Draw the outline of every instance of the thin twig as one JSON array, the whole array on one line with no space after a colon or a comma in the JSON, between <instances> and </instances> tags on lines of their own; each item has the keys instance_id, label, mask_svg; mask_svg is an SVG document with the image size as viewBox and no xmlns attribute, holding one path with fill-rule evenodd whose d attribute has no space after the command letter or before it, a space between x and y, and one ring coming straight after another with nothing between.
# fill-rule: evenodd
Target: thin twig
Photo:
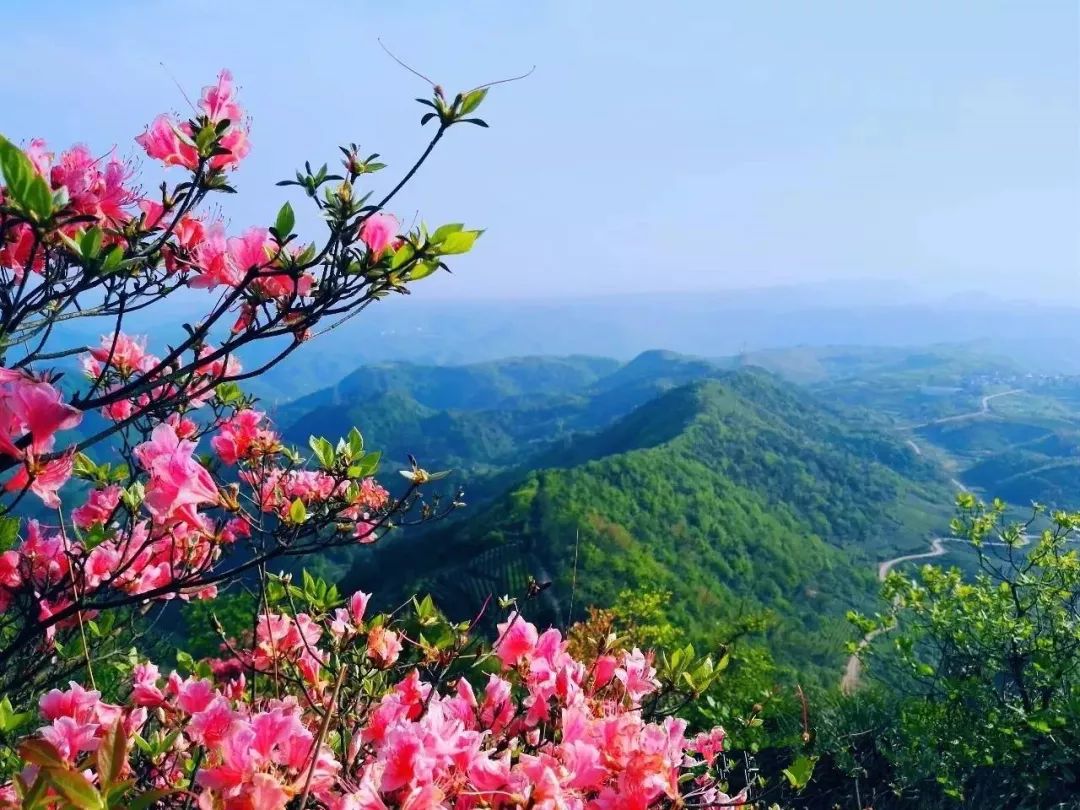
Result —
<instances>
[{"instance_id":1,"label":"thin twig","mask_svg":"<svg viewBox=\"0 0 1080 810\"><path fill-rule=\"evenodd\" d=\"M534 64L528 71L520 75L494 81L477 86L468 92L473 92L477 90L488 88L494 86L517 81L525 79L535 71L536 65Z\"/></svg>"},{"instance_id":2,"label":"thin twig","mask_svg":"<svg viewBox=\"0 0 1080 810\"><path fill-rule=\"evenodd\" d=\"M380 37L376 39L381 48L396 62L401 66L418 77L429 83L434 88L438 88L437 84L429 78L404 62L389 50L382 41Z\"/></svg>"},{"instance_id":3,"label":"thin twig","mask_svg":"<svg viewBox=\"0 0 1080 810\"><path fill-rule=\"evenodd\" d=\"M347 665L342 663L330 700L320 726L318 735L314 741L311 753L312 760L307 775L299 803L297 807L303 810L309 796L314 773L317 766L319 751L326 736L337 699L348 669Z\"/></svg>"},{"instance_id":4,"label":"thin twig","mask_svg":"<svg viewBox=\"0 0 1080 810\"><path fill-rule=\"evenodd\" d=\"M580 527L575 528L575 542L572 575L571 593L567 618L567 626L569 627L573 620L573 610L576 593L576 588L578 568L579 541L580 539Z\"/></svg>"}]
</instances>

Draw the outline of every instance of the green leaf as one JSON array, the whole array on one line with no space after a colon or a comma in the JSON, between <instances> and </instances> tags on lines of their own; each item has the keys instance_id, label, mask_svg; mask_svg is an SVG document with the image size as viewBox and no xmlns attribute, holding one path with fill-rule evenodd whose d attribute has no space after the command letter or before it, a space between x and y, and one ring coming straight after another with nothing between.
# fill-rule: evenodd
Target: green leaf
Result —
<instances>
[{"instance_id":1,"label":"green leaf","mask_svg":"<svg viewBox=\"0 0 1080 810\"><path fill-rule=\"evenodd\" d=\"M194 660L190 653L178 649L176 653L176 660L177 666L189 673L193 673L196 669L196 665Z\"/></svg>"},{"instance_id":2,"label":"green leaf","mask_svg":"<svg viewBox=\"0 0 1080 810\"><path fill-rule=\"evenodd\" d=\"M103 231L97 227L93 227L86 231L80 239L79 245L81 254L86 258L91 259L96 257L99 253L102 245L103 237Z\"/></svg>"},{"instance_id":3,"label":"green leaf","mask_svg":"<svg viewBox=\"0 0 1080 810\"><path fill-rule=\"evenodd\" d=\"M360 461L360 466L362 471L360 477L365 477L373 475L378 469L381 458L381 451L372 451L364 455Z\"/></svg>"},{"instance_id":4,"label":"green leaf","mask_svg":"<svg viewBox=\"0 0 1080 810\"><path fill-rule=\"evenodd\" d=\"M43 739L38 738L24 741L19 747L19 755L23 761L45 768L65 768L66 764L59 751L50 743Z\"/></svg>"},{"instance_id":5,"label":"green leaf","mask_svg":"<svg viewBox=\"0 0 1080 810\"><path fill-rule=\"evenodd\" d=\"M80 810L104 810L105 806L99 793L86 779L82 774L72 771L56 769L51 769L47 777L52 785L67 801Z\"/></svg>"},{"instance_id":6,"label":"green leaf","mask_svg":"<svg viewBox=\"0 0 1080 810\"><path fill-rule=\"evenodd\" d=\"M12 548L17 540L20 526L20 518L6 517L0 517L0 553L8 550Z\"/></svg>"},{"instance_id":7,"label":"green leaf","mask_svg":"<svg viewBox=\"0 0 1080 810\"><path fill-rule=\"evenodd\" d=\"M40 220L45 220L51 215L53 208L53 194L47 182L37 173L29 159L22 150L0 136L0 165L7 188L7 197L19 208Z\"/></svg>"},{"instance_id":8,"label":"green leaf","mask_svg":"<svg viewBox=\"0 0 1080 810\"><path fill-rule=\"evenodd\" d=\"M464 228L463 223L450 223L439 227L430 237L428 241L434 245L441 244L450 234L461 232Z\"/></svg>"},{"instance_id":9,"label":"green leaf","mask_svg":"<svg viewBox=\"0 0 1080 810\"><path fill-rule=\"evenodd\" d=\"M363 451L364 447L364 443L362 435L356 427L351 428L347 437L348 443L354 457L358 457Z\"/></svg>"},{"instance_id":10,"label":"green leaf","mask_svg":"<svg viewBox=\"0 0 1080 810\"><path fill-rule=\"evenodd\" d=\"M103 273L109 273L119 268L123 259L124 251L119 245L112 245L105 255L101 268Z\"/></svg>"},{"instance_id":11,"label":"green leaf","mask_svg":"<svg viewBox=\"0 0 1080 810\"><path fill-rule=\"evenodd\" d=\"M307 518L307 513L306 506L300 498L296 498L289 507L289 517L291 522L298 524L305 522Z\"/></svg>"},{"instance_id":12,"label":"green leaf","mask_svg":"<svg viewBox=\"0 0 1080 810\"><path fill-rule=\"evenodd\" d=\"M314 453L320 464L324 469L328 469L334 466L335 460L335 454L333 445L326 439L321 437L309 436L309 445Z\"/></svg>"},{"instance_id":13,"label":"green leaf","mask_svg":"<svg viewBox=\"0 0 1080 810\"><path fill-rule=\"evenodd\" d=\"M93 479L97 477L98 466L84 453L78 452L73 459L73 473L75 477L89 479Z\"/></svg>"},{"instance_id":14,"label":"green leaf","mask_svg":"<svg viewBox=\"0 0 1080 810\"><path fill-rule=\"evenodd\" d=\"M99 744L96 754L98 774L103 786L109 786L118 781L127 757L127 748L128 738L121 718L108 729Z\"/></svg>"},{"instance_id":15,"label":"green leaf","mask_svg":"<svg viewBox=\"0 0 1080 810\"><path fill-rule=\"evenodd\" d=\"M8 732L16 730L23 725L33 719L33 712L16 713L9 698L6 694L0 702L0 732Z\"/></svg>"},{"instance_id":16,"label":"green leaf","mask_svg":"<svg viewBox=\"0 0 1080 810\"><path fill-rule=\"evenodd\" d=\"M216 396L221 403L226 405L243 399L243 393L239 386L233 382L226 382L218 385L215 389Z\"/></svg>"},{"instance_id":17,"label":"green leaf","mask_svg":"<svg viewBox=\"0 0 1080 810\"><path fill-rule=\"evenodd\" d=\"M467 115L475 110L482 102L485 98L488 92L488 87L471 91L463 96L458 114L460 116Z\"/></svg>"},{"instance_id":18,"label":"green leaf","mask_svg":"<svg viewBox=\"0 0 1080 810\"><path fill-rule=\"evenodd\" d=\"M391 258L390 267L393 270L399 268L408 262L415 254L415 249L412 244L406 242L397 249Z\"/></svg>"},{"instance_id":19,"label":"green leaf","mask_svg":"<svg viewBox=\"0 0 1080 810\"><path fill-rule=\"evenodd\" d=\"M439 246L439 252L444 255L465 253L469 251L482 232L481 230L463 231L465 230L448 234Z\"/></svg>"},{"instance_id":20,"label":"green leaf","mask_svg":"<svg viewBox=\"0 0 1080 810\"><path fill-rule=\"evenodd\" d=\"M439 268L439 262L432 260L419 263L410 270L408 277L409 281L416 281L427 277L434 273Z\"/></svg>"},{"instance_id":21,"label":"green leaf","mask_svg":"<svg viewBox=\"0 0 1080 810\"><path fill-rule=\"evenodd\" d=\"M812 776L817 759L816 756L799 755L790 766L782 771L792 787L800 790L808 784Z\"/></svg>"},{"instance_id":22,"label":"green leaf","mask_svg":"<svg viewBox=\"0 0 1080 810\"><path fill-rule=\"evenodd\" d=\"M52 213L53 205L53 195L47 182L40 176L35 173L29 184L25 200L25 207L39 220L47 220Z\"/></svg>"},{"instance_id":23,"label":"green leaf","mask_svg":"<svg viewBox=\"0 0 1080 810\"><path fill-rule=\"evenodd\" d=\"M1038 718L1028 718L1026 721L1028 726L1034 730L1046 734L1053 732L1051 726L1046 719L1040 717Z\"/></svg>"},{"instance_id":24,"label":"green leaf","mask_svg":"<svg viewBox=\"0 0 1080 810\"><path fill-rule=\"evenodd\" d=\"M287 236L291 234L295 223L295 215L290 203L286 202L280 209L275 222L274 229L280 239L284 240Z\"/></svg>"}]
</instances>

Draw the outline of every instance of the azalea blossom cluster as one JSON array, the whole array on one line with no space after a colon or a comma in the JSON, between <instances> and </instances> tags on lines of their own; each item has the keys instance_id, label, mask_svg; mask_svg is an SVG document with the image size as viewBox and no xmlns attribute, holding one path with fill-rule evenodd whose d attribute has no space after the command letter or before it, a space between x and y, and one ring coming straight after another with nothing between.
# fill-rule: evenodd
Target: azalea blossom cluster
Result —
<instances>
[{"instance_id":1,"label":"azalea blossom cluster","mask_svg":"<svg viewBox=\"0 0 1080 810\"><path fill-rule=\"evenodd\" d=\"M466 252L480 233L452 224L430 234L424 226L403 235L397 219L383 208L402 186L401 182L378 204L364 204L369 195L354 188L385 165L360 157L357 146L344 149L343 174L329 174L326 166L281 184L302 186L330 226L326 243L302 245L294 232L295 216L290 204L283 205L271 227L252 227L234 235L200 210L209 194L233 191L228 175L251 151L249 125L230 72L222 71L216 83L204 89L189 121L162 114L135 140L148 157L187 175L149 196L137 186L134 167L113 152L96 156L82 144L56 155L38 138L21 149L0 137L0 331L5 339L0 351L0 471L19 469L4 485L19 495L28 489L54 509L57 490L71 473L72 458L51 445L56 432L77 427L81 414L97 409L115 425L94 438L103 440L143 416L161 422L209 400L220 383L258 374L296 349L322 318L347 316L368 302L406 289L406 285L444 266L442 256ZM126 315L159 304L181 287L210 290L206 315L160 358L121 329ZM104 318L112 330L82 359L88 385L74 392L57 389L53 372L36 370L45 362L86 351L78 346L55 347L58 320ZM236 350L258 339L291 338L270 362L244 373ZM447 110L435 139L457 120ZM29 415L31 395L42 417Z\"/></svg>"},{"instance_id":2,"label":"azalea blossom cluster","mask_svg":"<svg viewBox=\"0 0 1080 810\"><path fill-rule=\"evenodd\" d=\"M54 447L57 433L77 427L82 419L82 412L63 402L60 392L51 383L14 369L0 368L0 455L18 464L15 474L4 484L7 491L19 492L29 489L48 506L55 508L59 503L56 492L70 476L72 467L71 453L49 459L48 454Z\"/></svg>"},{"instance_id":3,"label":"azalea blossom cluster","mask_svg":"<svg viewBox=\"0 0 1080 810\"><path fill-rule=\"evenodd\" d=\"M431 154L431 147L482 100L485 89L449 105L438 95L438 127L430 146L380 200L369 202L374 174L386 166L349 145L338 172L309 166L279 186L298 186L327 228L321 239L301 243L291 203L282 204L272 224L231 231L206 206L212 195L232 193L231 174L252 149L250 124L230 72L224 71L200 94L190 117L159 115L134 142L144 158L157 163L163 180L152 193L139 184L136 158L114 150L98 155L82 144L56 154L39 138L20 147L0 136L0 556L0 697L25 698L81 657L88 668L108 644L121 645L155 603L214 597L218 587L270 563L349 543L372 542L415 510L425 520L447 512L419 491L430 476L418 467L403 494L394 498L374 480L379 454L365 451L358 431L336 444L313 436L310 452L286 446L238 383L259 374L303 346L323 319L341 319L445 267L445 257L468 252L479 233L451 223L430 232L423 223L405 233L387 206ZM134 314L160 312L182 287L205 296L205 311L171 339L157 331L152 341L129 331ZM68 323L89 318L99 325L100 341L84 346ZM260 364L247 368L238 357L245 346L276 339Z\"/></svg>"},{"instance_id":4,"label":"azalea blossom cluster","mask_svg":"<svg viewBox=\"0 0 1080 810\"><path fill-rule=\"evenodd\" d=\"M161 806L279 810L312 802L335 810L423 809L468 807L623 810L663 807L741 807L747 800L746 789L729 796L722 753L723 729L688 735L685 721L669 717L649 719L647 700L661 688L650 654L625 649L584 661L573 659L559 630L540 631L514 611L501 625L492 650L467 646L462 636L439 648L417 634L421 627L432 633L439 621L421 611L415 628L382 615L367 617L368 594L356 593L341 606L316 615L263 613L253 650L233 652L233 666L217 660L210 676L163 674L151 663L136 664L120 703L104 702L100 693L73 683L41 697L38 740L48 744L27 750L32 760L0 794L14 808L40 781L46 793L63 793L63 779L79 778L90 791L103 789L95 755L109 733L120 736L123 771L143 791L161 791Z\"/></svg>"},{"instance_id":5,"label":"azalea blossom cluster","mask_svg":"<svg viewBox=\"0 0 1080 810\"><path fill-rule=\"evenodd\" d=\"M131 453L136 466L131 484L114 483L90 489L65 521L51 527L36 519L27 520L14 546L0 554L0 622L21 614L27 626L38 626L37 645L54 643L57 631L70 630L97 616L97 607L125 594L134 601L209 598L217 592L214 566L237 540L288 532L293 543L330 525L339 542L372 542L397 504L370 475L375 466L367 456L345 441L322 470L291 465L281 442L261 412L242 406L220 422L209 443L218 460L215 473L196 457L198 422L185 416L161 422ZM99 472L93 468L86 474L93 480Z\"/></svg>"}]
</instances>

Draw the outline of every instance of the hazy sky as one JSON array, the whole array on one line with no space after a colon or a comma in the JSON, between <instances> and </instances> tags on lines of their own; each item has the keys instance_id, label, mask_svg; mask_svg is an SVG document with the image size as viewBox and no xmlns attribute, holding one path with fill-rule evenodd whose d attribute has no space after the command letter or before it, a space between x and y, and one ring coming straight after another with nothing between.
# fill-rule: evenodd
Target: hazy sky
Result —
<instances>
[{"instance_id":1,"label":"hazy sky","mask_svg":"<svg viewBox=\"0 0 1080 810\"><path fill-rule=\"evenodd\" d=\"M900 279L946 291L968 289L1080 299L1080 25L1076 2L762 2L402 2L153 1L88 3L4 0L5 59L10 77L1 90L4 135L21 140L40 134L58 148L76 140L135 156L132 138L156 112L185 109L170 72L193 97L225 65L234 71L253 119L253 152L236 179L242 193L222 205L232 229L270 223L283 195L272 184L301 163L336 159L335 145L352 140L383 154L391 170L403 170L426 142L414 97L428 93L422 82L390 62L375 37L452 92L537 67L529 80L493 89L482 111L492 128L459 127L400 201L396 211L410 221L419 209L430 224L459 220L489 229L472 256L457 261L458 274L424 281L427 296L519 296L714 289L833 279Z\"/></svg>"}]
</instances>

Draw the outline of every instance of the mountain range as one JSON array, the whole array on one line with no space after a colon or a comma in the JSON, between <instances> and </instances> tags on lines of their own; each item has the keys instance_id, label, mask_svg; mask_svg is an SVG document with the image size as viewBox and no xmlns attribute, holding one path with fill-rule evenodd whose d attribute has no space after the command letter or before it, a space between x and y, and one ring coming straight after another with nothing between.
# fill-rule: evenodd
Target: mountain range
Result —
<instances>
[{"instance_id":1,"label":"mountain range","mask_svg":"<svg viewBox=\"0 0 1080 810\"><path fill-rule=\"evenodd\" d=\"M551 585L526 608L539 620L561 624L582 616L587 605L610 605L626 589L667 591L670 619L700 642L715 643L748 614L768 617L769 643L780 660L833 673L841 662L847 609L870 606L876 591L874 560L921 547L929 534L946 526L952 492L940 469L895 437L764 369L651 350L626 363L587 357L513 359L454 368L398 363L362 367L336 384L274 410L285 439L302 446L311 434L334 437L356 424L370 446L382 448L390 470L413 454L429 469L455 468L454 481L465 484L470 507L458 518L420 533L397 535L376 552L358 551L346 561L345 586L372 589L387 602L418 589L430 593L454 616L473 617L491 595L523 595L530 579Z\"/></svg>"}]
</instances>

